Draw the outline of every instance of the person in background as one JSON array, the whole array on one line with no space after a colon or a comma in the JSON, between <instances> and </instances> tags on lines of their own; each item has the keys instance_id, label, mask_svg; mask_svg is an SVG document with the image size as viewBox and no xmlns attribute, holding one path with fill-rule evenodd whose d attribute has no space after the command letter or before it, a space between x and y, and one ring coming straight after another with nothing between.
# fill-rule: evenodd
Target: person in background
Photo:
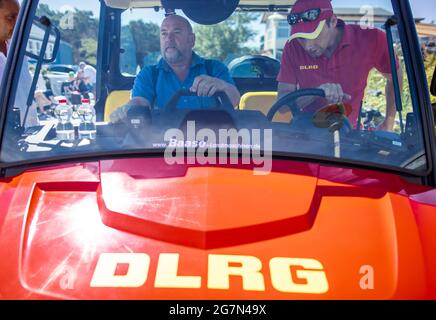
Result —
<instances>
[{"instance_id":1,"label":"person in background","mask_svg":"<svg viewBox=\"0 0 436 320\"><path fill-rule=\"evenodd\" d=\"M80 69L78 73L77 72L77 77L78 79L82 79L88 87L88 91L95 93L96 77L97 73L95 68L90 65L88 65L84 62L83 61L79 63L79 67Z\"/></svg>"},{"instance_id":2,"label":"person in background","mask_svg":"<svg viewBox=\"0 0 436 320\"><path fill-rule=\"evenodd\" d=\"M4 74L7 58L9 54L10 40L12 37L19 12L20 6L18 0L0 0L0 86L5 75ZM32 81L32 77L29 71L29 66L27 57L25 57L21 69L19 83L20 88L17 92L15 99L14 106L20 109L20 114L21 124L27 127L37 125L39 124L37 113L36 105L32 104L27 112L27 100Z\"/></svg>"},{"instance_id":3,"label":"person in background","mask_svg":"<svg viewBox=\"0 0 436 320\"><path fill-rule=\"evenodd\" d=\"M7 57L8 53L9 46L9 42L12 36L16 22L17 17L19 12L20 6L17 0L1 0L0 3L0 51L2 55L1 57L3 58ZM1 71L4 72L4 65Z\"/></svg>"},{"instance_id":4,"label":"person in background","mask_svg":"<svg viewBox=\"0 0 436 320\"><path fill-rule=\"evenodd\" d=\"M427 57L427 47L425 42L422 42L421 45L421 52L424 62Z\"/></svg>"}]
</instances>

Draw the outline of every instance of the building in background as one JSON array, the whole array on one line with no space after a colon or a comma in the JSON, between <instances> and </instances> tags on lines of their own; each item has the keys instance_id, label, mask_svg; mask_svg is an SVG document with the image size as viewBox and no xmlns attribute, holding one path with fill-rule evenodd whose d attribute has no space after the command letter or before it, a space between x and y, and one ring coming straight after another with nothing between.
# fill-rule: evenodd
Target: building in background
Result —
<instances>
[{"instance_id":1,"label":"building in background","mask_svg":"<svg viewBox=\"0 0 436 320\"><path fill-rule=\"evenodd\" d=\"M290 35L291 27L287 22L286 13L267 13L263 15L261 22L265 24L265 34L263 39L262 48L265 52L272 52L272 57L280 60L282 53L285 44ZM366 17L369 13L359 8L335 8L334 10L339 19L343 20L348 24L368 24ZM372 21L373 25L372 26L376 28L381 28L388 18L392 16L393 13L381 8L373 8ZM397 37L394 29L394 39Z\"/></svg>"},{"instance_id":2,"label":"building in background","mask_svg":"<svg viewBox=\"0 0 436 320\"><path fill-rule=\"evenodd\" d=\"M41 49L42 44L44 35L44 30L33 24L29 38L27 46L27 51L31 52L34 54L38 55ZM52 63L57 64L73 64L73 50L72 45L66 42L61 40L60 42L59 49L56 58L56 60ZM45 58L51 58L49 53L53 51L54 45L54 40L50 37L48 42L47 47Z\"/></svg>"},{"instance_id":3,"label":"building in background","mask_svg":"<svg viewBox=\"0 0 436 320\"><path fill-rule=\"evenodd\" d=\"M436 40L436 24L431 24L418 22L417 24L416 22L416 27L419 38L424 42L435 42Z\"/></svg>"}]
</instances>

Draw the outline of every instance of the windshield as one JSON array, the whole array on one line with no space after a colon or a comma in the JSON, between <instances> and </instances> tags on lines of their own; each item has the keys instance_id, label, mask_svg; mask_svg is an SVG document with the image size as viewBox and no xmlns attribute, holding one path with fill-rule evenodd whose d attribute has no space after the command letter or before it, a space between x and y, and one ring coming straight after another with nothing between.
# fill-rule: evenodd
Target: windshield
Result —
<instances>
[{"instance_id":1,"label":"windshield","mask_svg":"<svg viewBox=\"0 0 436 320\"><path fill-rule=\"evenodd\" d=\"M408 63L398 26L394 22L388 29L384 25L395 12L389 0L348 0L288 1L290 5L277 5L277 1L240 2L238 8L221 22L212 21L220 15L227 16L224 9L158 9L155 1L150 1L149 7L124 9L107 7L104 1L64 0L44 0L38 2L36 13L28 38L20 72L15 73L15 87L8 106L1 145L0 162L10 164L19 161L36 161L46 159L137 152L162 152L170 162L187 151L200 163L217 163L217 158L240 152L256 163L256 159L283 156L344 161L423 172L427 169L421 117L413 89L409 84L409 76L413 71ZM425 67L434 68L436 54L431 46L435 37L419 33ZM425 24L436 30L428 16L415 16L417 25ZM436 11L419 5L419 15ZM52 24L49 28L40 17L47 17ZM141 1L141 6L147 6L147 1ZM435 6L426 1L424 6Z\"/></svg>"}]
</instances>

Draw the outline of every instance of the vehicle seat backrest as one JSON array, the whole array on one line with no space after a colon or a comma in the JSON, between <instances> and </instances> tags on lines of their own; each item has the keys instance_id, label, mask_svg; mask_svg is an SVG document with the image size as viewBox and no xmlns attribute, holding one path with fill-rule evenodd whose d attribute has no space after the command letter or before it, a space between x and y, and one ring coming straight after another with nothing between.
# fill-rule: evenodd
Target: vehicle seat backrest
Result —
<instances>
[{"instance_id":1,"label":"vehicle seat backrest","mask_svg":"<svg viewBox=\"0 0 436 320\"><path fill-rule=\"evenodd\" d=\"M115 90L110 93L107 98L105 103L104 116L104 121L109 123L110 119L110 114L116 109L121 106L125 104L130 100L131 92L130 90Z\"/></svg>"},{"instance_id":2,"label":"vehicle seat backrest","mask_svg":"<svg viewBox=\"0 0 436 320\"><path fill-rule=\"evenodd\" d=\"M266 116L271 107L276 101L277 97L277 92L266 91L264 92L248 92L243 95L240 100L239 109L244 110L256 110L261 111ZM289 123L291 119L291 112L287 111L286 113L277 112L273 118L273 122L280 122Z\"/></svg>"}]
</instances>

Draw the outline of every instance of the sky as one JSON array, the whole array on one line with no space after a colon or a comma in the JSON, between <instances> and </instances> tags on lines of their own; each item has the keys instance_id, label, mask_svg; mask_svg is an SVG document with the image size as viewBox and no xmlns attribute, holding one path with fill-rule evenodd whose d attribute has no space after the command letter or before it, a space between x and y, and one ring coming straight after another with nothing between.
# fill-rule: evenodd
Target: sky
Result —
<instances>
[{"instance_id":1,"label":"sky","mask_svg":"<svg viewBox=\"0 0 436 320\"><path fill-rule=\"evenodd\" d=\"M426 18L424 22L432 22L436 24L436 1L432 0L411 0L413 1L411 5L413 14L415 17L419 17Z\"/></svg>"}]
</instances>

